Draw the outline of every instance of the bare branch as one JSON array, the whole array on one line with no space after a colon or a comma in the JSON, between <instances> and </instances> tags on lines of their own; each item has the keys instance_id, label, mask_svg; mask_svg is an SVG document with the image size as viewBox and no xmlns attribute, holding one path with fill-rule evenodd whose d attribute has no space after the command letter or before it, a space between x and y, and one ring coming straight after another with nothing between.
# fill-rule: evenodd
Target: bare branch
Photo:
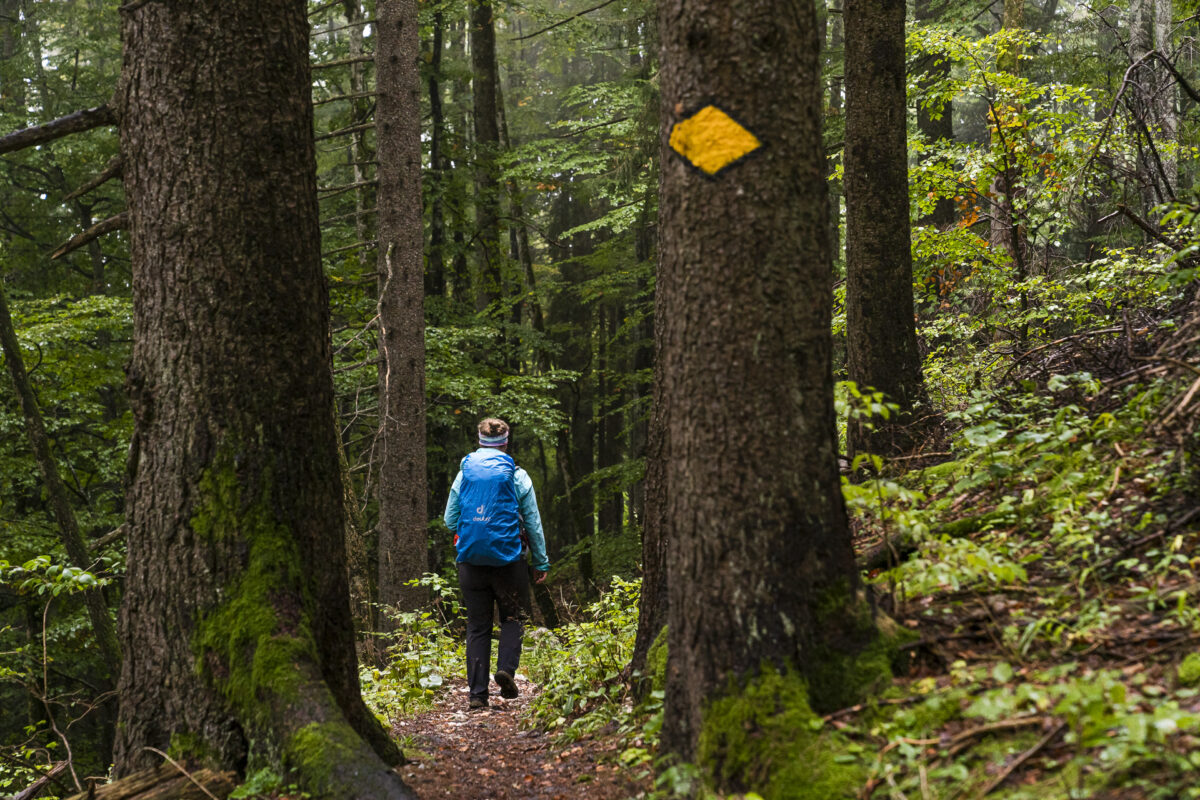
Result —
<instances>
[{"instance_id":1,"label":"bare branch","mask_svg":"<svg viewBox=\"0 0 1200 800\"><path fill-rule=\"evenodd\" d=\"M127 229L129 225L129 214L127 210L94 225L86 230L72 237L53 252L50 257L53 261L60 258L112 231Z\"/></svg>"},{"instance_id":2,"label":"bare branch","mask_svg":"<svg viewBox=\"0 0 1200 800\"><path fill-rule=\"evenodd\" d=\"M529 34L511 38L511 41L518 41L528 39L549 31L587 14L603 8L615 2L615 0L606 0L599 4L590 8L581 11L569 17L563 19L551 25Z\"/></svg>"},{"instance_id":3,"label":"bare branch","mask_svg":"<svg viewBox=\"0 0 1200 800\"><path fill-rule=\"evenodd\" d=\"M99 174L64 197L64 202L70 201L82 196L112 179L122 175L123 163L119 155L112 159Z\"/></svg>"},{"instance_id":4,"label":"bare branch","mask_svg":"<svg viewBox=\"0 0 1200 800\"><path fill-rule=\"evenodd\" d=\"M314 141L321 141L372 129L376 126L374 122L357 125L348 127L315 137Z\"/></svg>"},{"instance_id":5,"label":"bare branch","mask_svg":"<svg viewBox=\"0 0 1200 800\"><path fill-rule=\"evenodd\" d=\"M50 142L71 134L82 132L106 125L115 124L116 118L111 108L107 104L93 108L74 112L65 116L40 125L16 131L0 138L0 154L14 151Z\"/></svg>"},{"instance_id":6,"label":"bare branch","mask_svg":"<svg viewBox=\"0 0 1200 800\"><path fill-rule=\"evenodd\" d=\"M328 62L312 64L311 69L313 70L331 68L358 63L370 62L374 62L374 55L368 53L367 55L357 56Z\"/></svg>"},{"instance_id":7,"label":"bare branch","mask_svg":"<svg viewBox=\"0 0 1200 800\"><path fill-rule=\"evenodd\" d=\"M322 257L326 257L360 249L374 249L378 244L377 240L368 242L360 242L347 246L328 251L321 253Z\"/></svg>"},{"instance_id":8,"label":"bare branch","mask_svg":"<svg viewBox=\"0 0 1200 800\"><path fill-rule=\"evenodd\" d=\"M339 101L375 97L377 93L373 91L368 92L362 92L350 94L344 94L313 100L313 106Z\"/></svg>"},{"instance_id":9,"label":"bare branch","mask_svg":"<svg viewBox=\"0 0 1200 800\"><path fill-rule=\"evenodd\" d=\"M1177 251L1182 250L1185 246L1184 244L1169 238L1148 222L1136 214L1124 204L1118 204L1117 208L1119 212L1125 216L1137 226L1154 239Z\"/></svg>"},{"instance_id":10,"label":"bare branch","mask_svg":"<svg viewBox=\"0 0 1200 800\"><path fill-rule=\"evenodd\" d=\"M318 192L324 195L319 199L325 199L339 195L349 191L368 186L377 185L378 181L373 179L346 185L333 187L318 188Z\"/></svg>"},{"instance_id":11,"label":"bare branch","mask_svg":"<svg viewBox=\"0 0 1200 800\"><path fill-rule=\"evenodd\" d=\"M319 29L312 32L314 36L330 34L351 28L373 24L377 21L374 19L365 19L363 20L357 20L335 28L325 29Z\"/></svg>"},{"instance_id":12,"label":"bare branch","mask_svg":"<svg viewBox=\"0 0 1200 800\"><path fill-rule=\"evenodd\" d=\"M109 544L123 537L126 532L126 526L123 524L114 530L94 540L88 544L88 549L94 552L99 551Z\"/></svg>"}]
</instances>

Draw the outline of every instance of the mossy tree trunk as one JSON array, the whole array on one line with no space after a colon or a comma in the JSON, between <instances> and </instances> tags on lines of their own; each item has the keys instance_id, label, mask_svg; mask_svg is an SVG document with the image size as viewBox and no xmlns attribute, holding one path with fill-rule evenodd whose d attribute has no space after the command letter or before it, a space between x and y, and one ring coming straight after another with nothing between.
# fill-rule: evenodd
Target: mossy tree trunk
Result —
<instances>
[{"instance_id":1,"label":"mossy tree trunk","mask_svg":"<svg viewBox=\"0 0 1200 800\"><path fill-rule=\"evenodd\" d=\"M666 704L662 741L665 751L700 763L720 790L741 790L771 783L772 756L734 761L721 756L723 715L709 715L724 700L789 677L786 703L801 685L816 708L841 705L863 688L855 657L877 641L870 615L858 598L855 564L836 462L831 362L831 266L821 130L819 42L812 4L663 1L660 5L662 114L658 281L656 288L656 353L666 414L655 412L654 425L666 423L664 449L651 449L650 458L665 458L665 534L668 545L669 620ZM718 103L765 146L711 178L686 162L669 147L673 126L707 103ZM761 727L773 737L805 735L782 725ZM700 142L726 142L727 127L717 126L714 136L698 136ZM768 702L757 711L766 717L789 712Z\"/></svg>"},{"instance_id":2,"label":"mossy tree trunk","mask_svg":"<svg viewBox=\"0 0 1200 800\"><path fill-rule=\"evenodd\" d=\"M425 589L407 584L428 570L426 488L426 437L424 377L424 279L421 178L419 43L416 0L382 0L377 5L378 35L376 44L378 177L380 366L379 391L381 412L379 480L379 596L382 603L408 611L416 610L428 599Z\"/></svg>"},{"instance_id":3,"label":"mossy tree trunk","mask_svg":"<svg viewBox=\"0 0 1200 800\"><path fill-rule=\"evenodd\" d=\"M159 761L148 746L241 772L266 767L282 770L315 798L408 798L406 787L389 769L401 756L360 699L347 586L340 479L334 425L326 285L321 271L305 3L300 0L183 0L132 5L121 15L125 65L118 97L125 185L132 225L134 347L127 375L136 424L128 496L128 575L120 625L126 657L121 678L116 772L123 776Z\"/></svg>"},{"instance_id":4,"label":"mossy tree trunk","mask_svg":"<svg viewBox=\"0 0 1200 800\"><path fill-rule=\"evenodd\" d=\"M914 317L907 166L904 24L905 0L845 0L846 143L845 161L846 221L846 315L848 376L862 389L874 388L900 407L900 413L884 418L850 419L848 433L850 453L898 454L910 449L917 438L913 410L926 402Z\"/></svg>"}]
</instances>

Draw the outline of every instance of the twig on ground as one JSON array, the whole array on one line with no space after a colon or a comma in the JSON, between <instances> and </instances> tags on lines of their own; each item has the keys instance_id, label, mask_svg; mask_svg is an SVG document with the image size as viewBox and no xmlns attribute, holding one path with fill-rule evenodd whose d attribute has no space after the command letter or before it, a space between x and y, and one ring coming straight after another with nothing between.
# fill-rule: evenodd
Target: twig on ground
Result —
<instances>
[{"instance_id":1,"label":"twig on ground","mask_svg":"<svg viewBox=\"0 0 1200 800\"><path fill-rule=\"evenodd\" d=\"M981 791L979 798L985 797L1007 780L1015 770L1039 752L1066 729L1067 725L1065 722L1060 722L1038 742L1015 759Z\"/></svg>"},{"instance_id":2,"label":"twig on ground","mask_svg":"<svg viewBox=\"0 0 1200 800\"><path fill-rule=\"evenodd\" d=\"M953 757L968 747L973 739L993 733L1043 724L1047 718L1040 716L1024 717L1003 720L974 727L959 733L951 739L947 752L947 757Z\"/></svg>"}]
</instances>

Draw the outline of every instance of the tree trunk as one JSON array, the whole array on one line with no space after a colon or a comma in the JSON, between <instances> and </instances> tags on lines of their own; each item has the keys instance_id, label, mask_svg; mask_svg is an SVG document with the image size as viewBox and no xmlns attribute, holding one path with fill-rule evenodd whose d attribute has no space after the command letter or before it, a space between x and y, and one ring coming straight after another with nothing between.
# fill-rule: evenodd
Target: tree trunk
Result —
<instances>
[{"instance_id":1,"label":"tree trunk","mask_svg":"<svg viewBox=\"0 0 1200 800\"><path fill-rule=\"evenodd\" d=\"M20 13L22 0L0 0L0 111L22 110L26 103L24 82L19 67L11 62L20 53L21 35Z\"/></svg>"},{"instance_id":2,"label":"tree trunk","mask_svg":"<svg viewBox=\"0 0 1200 800\"><path fill-rule=\"evenodd\" d=\"M841 706L863 690L852 657L876 639L870 615L857 599L857 575L837 468L831 365L831 267L822 141L819 49L813 5L666 0L660 4L662 119L656 353L666 414L656 413L655 424L666 423L665 457L665 519L670 599L663 751L701 765L719 791L767 790L767 796L786 796L777 776L811 766L787 748L809 735L807 723L791 728L801 708ZM721 117L690 139L672 127L713 101L767 146L711 177L672 152L671 141L739 143ZM736 760L724 757L740 737Z\"/></svg>"},{"instance_id":3,"label":"tree trunk","mask_svg":"<svg viewBox=\"0 0 1200 800\"><path fill-rule=\"evenodd\" d=\"M894 456L911 448L918 438L913 426L914 408L926 403L916 334L913 301L907 162L904 30L905 0L846 0L846 141L845 166L847 249L846 313L848 375L862 389L873 388L901 407L898 416L849 421L848 440L850 455L866 452Z\"/></svg>"},{"instance_id":4,"label":"tree trunk","mask_svg":"<svg viewBox=\"0 0 1200 800\"><path fill-rule=\"evenodd\" d=\"M1168 197L1175 198L1179 185L1179 156L1173 149L1178 143L1179 114L1177 110L1179 94L1179 88L1173 77L1160 62L1154 64L1156 80L1154 121L1157 125L1160 136L1159 142L1167 147L1159 147L1162 158L1164 189ZM1172 36L1173 14L1173 0L1154 0L1154 39L1156 48L1164 57L1171 58L1173 54Z\"/></svg>"},{"instance_id":5,"label":"tree trunk","mask_svg":"<svg viewBox=\"0 0 1200 800\"><path fill-rule=\"evenodd\" d=\"M444 14L440 9L434 13L428 84L431 115L430 136L430 238L427 269L425 275L425 297L433 299L436 310L432 323L441 324L445 317L446 291L445 254L446 238L444 205L445 177L449 170L449 164L444 164L445 118L442 99L442 69Z\"/></svg>"},{"instance_id":6,"label":"tree trunk","mask_svg":"<svg viewBox=\"0 0 1200 800\"><path fill-rule=\"evenodd\" d=\"M370 198L372 187L368 185L368 166L373 157L366 144L365 131L355 131L348 136L348 156L352 166L352 183L358 188L354 189L356 242L372 241L370 217ZM350 58L357 58L364 54L364 28L362 23L366 17L360 0L345 0L345 11L348 27L347 34ZM369 87L366 73L367 63L357 61L349 65L349 79L350 94L356 96L365 93ZM371 103L369 98L356 97L349 102L353 113L351 126L361 124L370 118ZM358 249L357 256L360 266L365 269L369 267L369 253L366 247Z\"/></svg>"},{"instance_id":7,"label":"tree trunk","mask_svg":"<svg viewBox=\"0 0 1200 800\"><path fill-rule=\"evenodd\" d=\"M620 437L622 425L621 404L616 377L619 371L615 343L622 309L614 304L599 308L598 382L597 469L604 470L614 468L622 463L624 454ZM601 498L598 504L597 522L599 534L606 537L617 537L623 533L623 488L618 478L611 476L596 486Z\"/></svg>"},{"instance_id":8,"label":"tree trunk","mask_svg":"<svg viewBox=\"0 0 1200 800\"><path fill-rule=\"evenodd\" d=\"M478 266L478 281L476 289L476 310L486 310L501 299L503 292L503 260L499 239L499 180L498 169L499 131L497 117L497 97L498 75L496 58L493 7L490 0L471 0L471 55L475 149L475 201Z\"/></svg>"},{"instance_id":9,"label":"tree trunk","mask_svg":"<svg viewBox=\"0 0 1200 800\"><path fill-rule=\"evenodd\" d=\"M916 112L918 129L930 144L952 143L954 135L952 102L948 100L940 110L928 108L922 103L918 105ZM955 208L953 199L949 197L938 197L932 212L918 221L922 225L928 225L945 228L953 224L955 220ZM950 77L950 63L944 59L934 63L926 63L919 66L925 77L923 84L928 85ZM936 22L936 17L932 0L917 0L915 7L915 18L918 24L925 22Z\"/></svg>"},{"instance_id":10,"label":"tree trunk","mask_svg":"<svg viewBox=\"0 0 1200 800\"><path fill-rule=\"evenodd\" d=\"M381 0L377 6L378 34L376 43L378 176L380 369L379 386L381 421L379 476L379 602L408 611L417 609L428 599L426 590L406 584L428 571L425 444L426 440L424 397L424 292L420 123L420 80L417 67L419 48L416 0Z\"/></svg>"},{"instance_id":11,"label":"tree trunk","mask_svg":"<svg viewBox=\"0 0 1200 800\"><path fill-rule=\"evenodd\" d=\"M79 569L88 570L94 561L90 556L52 453L43 418L27 374L2 285L0 285L0 345L15 389L20 401L30 446L47 494L48 504L57 524L60 538L70 563ZM108 689L121 671L121 653L113 620L102 590L94 587L84 592L84 600L98 648L108 669L105 685Z\"/></svg>"},{"instance_id":12,"label":"tree trunk","mask_svg":"<svg viewBox=\"0 0 1200 800\"><path fill-rule=\"evenodd\" d=\"M408 798L410 793L390 768L401 756L360 698L347 586L341 488L335 436L326 285L321 271L306 4L300 0L186 0L135 5L121 15L124 67L118 98L125 186L132 226L134 347L127 375L136 427L128 501L128 574L121 620L125 651L115 771L122 776L158 762L147 746L197 758L213 768L251 771L266 766L288 775L315 798Z\"/></svg>"}]
</instances>

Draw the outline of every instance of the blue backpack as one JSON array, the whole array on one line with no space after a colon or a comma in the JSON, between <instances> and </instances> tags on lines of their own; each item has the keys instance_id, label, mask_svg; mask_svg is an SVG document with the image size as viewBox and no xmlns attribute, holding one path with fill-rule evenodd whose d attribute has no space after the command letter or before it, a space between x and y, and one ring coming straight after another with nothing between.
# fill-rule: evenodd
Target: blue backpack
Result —
<instances>
[{"instance_id":1,"label":"blue backpack","mask_svg":"<svg viewBox=\"0 0 1200 800\"><path fill-rule=\"evenodd\" d=\"M457 561L486 566L502 566L517 561L521 556L520 520L514 478L516 464L508 454L497 451L476 451L465 457L461 464L462 479L459 489L460 515L456 538Z\"/></svg>"}]
</instances>

